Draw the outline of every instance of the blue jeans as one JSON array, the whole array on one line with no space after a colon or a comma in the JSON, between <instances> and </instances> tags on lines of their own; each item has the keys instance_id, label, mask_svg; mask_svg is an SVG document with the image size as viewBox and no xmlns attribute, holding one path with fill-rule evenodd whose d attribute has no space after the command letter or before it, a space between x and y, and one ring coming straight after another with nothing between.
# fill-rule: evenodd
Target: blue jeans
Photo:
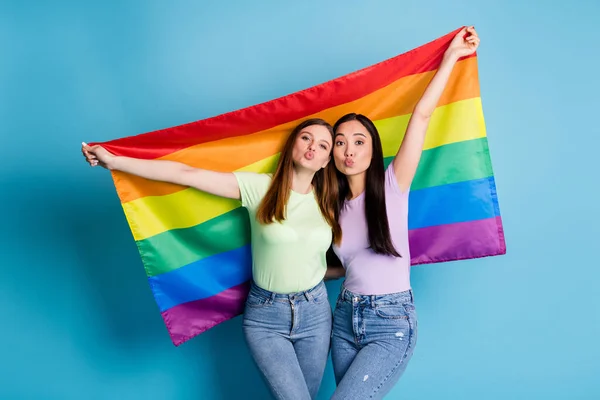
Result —
<instances>
[{"instance_id":1,"label":"blue jeans","mask_svg":"<svg viewBox=\"0 0 600 400\"><path fill-rule=\"evenodd\" d=\"M263 289L253 284L246 302L243 324L245 338L257 366L276 399L310 400L316 398L323 376L329 352L331 334L332 312L325 286L323 282L308 291L291 294L278 294Z\"/></svg>"},{"instance_id":2,"label":"blue jeans","mask_svg":"<svg viewBox=\"0 0 600 400\"><path fill-rule=\"evenodd\" d=\"M405 370L414 350L417 338L417 320L412 291L382 295L363 295L355 294L342 287L334 314L332 338L332 359L337 387L332 399L381 399L390 391Z\"/></svg>"}]
</instances>

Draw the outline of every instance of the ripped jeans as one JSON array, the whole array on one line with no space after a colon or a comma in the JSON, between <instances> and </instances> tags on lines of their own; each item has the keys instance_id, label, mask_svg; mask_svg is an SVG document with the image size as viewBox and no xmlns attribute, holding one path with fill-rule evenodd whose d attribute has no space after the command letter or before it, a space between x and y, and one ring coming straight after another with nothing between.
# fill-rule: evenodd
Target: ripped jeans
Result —
<instances>
[{"instance_id":1,"label":"ripped jeans","mask_svg":"<svg viewBox=\"0 0 600 400\"><path fill-rule=\"evenodd\" d=\"M414 350L417 338L417 318L412 291L381 295L363 295L355 294L342 287L334 313L332 337L332 360L337 387L332 399L382 399L393 387L405 370Z\"/></svg>"}]
</instances>

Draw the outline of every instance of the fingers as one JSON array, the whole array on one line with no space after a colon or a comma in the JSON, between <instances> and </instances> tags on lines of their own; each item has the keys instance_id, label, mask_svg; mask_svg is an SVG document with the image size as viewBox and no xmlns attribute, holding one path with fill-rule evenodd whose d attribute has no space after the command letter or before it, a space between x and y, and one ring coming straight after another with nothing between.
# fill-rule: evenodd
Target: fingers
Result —
<instances>
[{"instance_id":1,"label":"fingers","mask_svg":"<svg viewBox=\"0 0 600 400\"><path fill-rule=\"evenodd\" d=\"M87 163L88 162L92 167L98 165L99 162L97 158L95 157L85 157Z\"/></svg>"},{"instance_id":2,"label":"fingers","mask_svg":"<svg viewBox=\"0 0 600 400\"><path fill-rule=\"evenodd\" d=\"M467 28L466 31L468 34L467 38L476 37L478 37L478 34L475 29L474 26L471 26Z\"/></svg>"},{"instance_id":3,"label":"fingers","mask_svg":"<svg viewBox=\"0 0 600 400\"><path fill-rule=\"evenodd\" d=\"M92 152L93 152L97 149L101 147L102 146L97 145L93 146L90 146L84 142L82 142L82 150L84 150L91 153Z\"/></svg>"},{"instance_id":4,"label":"fingers","mask_svg":"<svg viewBox=\"0 0 600 400\"><path fill-rule=\"evenodd\" d=\"M84 156L89 157L95 157L95 155L90 151L92 150L87 144L83 143L82 144L82 150L81 150Z\"/></svg>"},{"instance_id":5,"label":"fingers","mask_svg":"<svg viewBox=\"0 0 600 400\"><path fill-rule=\"evenodd\" d=\"M82 142L82 153L87 161L92 167L99 165L107 169L107 163L114 156L100 145L90 146L84 142Z\"/></svg>"},{"instance_id":6,"label":"fingers","mask_svg":"<svg viewBox=\"0 0 600 400\"><path fill-rule=\"evenodd\" d=\"M456 36L461 36L466 39L466 38L475 35L473 36L477 36L477 32L475 30L474 26L465 26L458 32Z\"/></svg>"},{"instance_id":7,"label":"fingers","mask_svg":"<svg viewBox=\"0 0 600 400\"><path fill-rule=\"evenodd\" d=\"M88 155L92 154L90 152L91 149L90 146L83 142L82 143L82 148L81 150L84 155Z\"/></svg>"},{"instance_id":8,"label":"fingers","mask_svg":"<svg viewBox=\"0 0 600 400\"><path fill-rule=\"evenodd\" d=\"M84 142L82 142L82 153L87 162L93 167L98 165L98 160L96 156L93 152L93 148L88 145Z\"/></svg>"},{"instance_id":9,"label":"fingers","mask_svg":"<svg viewBox=\"0 0 600 400\"><path fill-rule=\"evenodd\" d=\"M465 42L469 45L470 48L475 48L479 47L480 39L474 27L475 26L469 26L464 28L466 32L466 36L464 38Z\"/></svg>"},{"instance_id":10,"label":"fingers","mask_svg":"<svg viewBox=\"0 0 600 400\"><path fill-rule=\"evenodd\" d=\"M85 160L91 165L89 166L92 166L93 167L98 165L99 161L96 159L89 158Z\"/></svg>"},{"instance_id":11,"label":"fingers","mask_svg":"<svg viewBox=\"0 0 600 400\"><path fill-rule=\"evenodd\" d=\"M478 43L479 38L474 26L465 26L458 32L455 38L455 40L459 38L459 37L467 43L471 45L475 44L476 46Z\"/></svg>"},{"instance_id":12,"label":"fingers","mask_svg":"<svg viewBox=\"0 0 600 400\"><path fill-rule=\"evenodd\" d=\"M472 48L477 48L479 45L480 41L479 37L476 36L472 36L468 38L467 37L466 41L468 45Z\"/></svg>"}]
</instances>

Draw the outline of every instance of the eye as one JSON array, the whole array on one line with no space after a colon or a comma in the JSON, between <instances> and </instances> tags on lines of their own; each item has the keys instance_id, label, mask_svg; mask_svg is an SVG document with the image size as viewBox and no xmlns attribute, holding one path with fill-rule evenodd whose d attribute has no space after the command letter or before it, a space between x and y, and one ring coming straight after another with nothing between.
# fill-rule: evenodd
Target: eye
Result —
<instances>
[{"instance_id":1,"label":"eye","mask_svg":"<svg viewBox=\"0 0 600 400\"><path fill-rule=\"evenodd\" d=\"M340 146L344 145L344 142L342 141L336 141L335 144L335 146Z\"/></svg>"},{"instance_id":2,"label":"eye","mask_svg":"<svg viewBox=\"0 0 600 400\"><path fill-rule=\"evenodd\" d=\"M354 143L357 145L361 145L365 143L361 140L358 140Z\"/></svg>"},{"instance_id":3,"label":"eye","mask_svg":"<svg viewBox=\"0 0 600 400\"><path fill-rule=\"evenodd\" d=\"M328 150L328 147L326 145L322 144L321 143L320 147L325 150Z\"/></svg>"},{"instance_id":4,"label":"eye","mask_svg":"<svg viewBox=\"0 0 600 400\"><path fill-rule=\"evenodd\" d=\"M305 141L310 140L310 139L307 135L303 135L302 137L301 135L301 139Z\"/></svg>"}]
</instances>

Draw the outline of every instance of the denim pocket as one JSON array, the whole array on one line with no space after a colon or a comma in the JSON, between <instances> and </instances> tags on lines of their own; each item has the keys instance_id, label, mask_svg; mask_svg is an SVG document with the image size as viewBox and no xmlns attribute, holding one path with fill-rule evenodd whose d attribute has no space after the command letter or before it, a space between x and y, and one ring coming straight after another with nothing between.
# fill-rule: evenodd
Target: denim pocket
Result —
<instances>
[{"instance_id":1,"label":"denim pocket","mask_svg":"<svg viewBox=\"0 0 600 400\"><path fill-rule=\"evenodd\" d=\"M313 297L313 302L318 304L328 302L328 295L326 291L323 292Z\"/></svg>"},{"instance_id":2,"label":"denim pocket","mask_svg":"<svg viewBox=\"0 0 600 400\"><path fill-rule=\"evenodd\" d=\"M403 306L404 308L408 313L415 312L416 309L413 303L411 302L407 303L404 303Z\"/></svg>"},{"instance_id":3,"label":"denim pocket","mask_svg":"<svg viewBox=\"0 0 600 400\"><path fill-rule=\"evenodd\" d=\"M405 305L399 304L394 305L387 305L375 308L375 312L377 316L386 319L408 319L409 314L409 310L405 309Z\"/></svg>"},{"instance_id":4,"label":"denim pocket","mask_svg":"<svg viewBox=\"0 0 600 400\"><path fill-rule=\"evenodd\" d=\"M245 304L249 307L254 308L259 308L267 306L271 304L270 299L268 298L263 297L250 294L247 299Z\"/></svg>"}]
</instances>

